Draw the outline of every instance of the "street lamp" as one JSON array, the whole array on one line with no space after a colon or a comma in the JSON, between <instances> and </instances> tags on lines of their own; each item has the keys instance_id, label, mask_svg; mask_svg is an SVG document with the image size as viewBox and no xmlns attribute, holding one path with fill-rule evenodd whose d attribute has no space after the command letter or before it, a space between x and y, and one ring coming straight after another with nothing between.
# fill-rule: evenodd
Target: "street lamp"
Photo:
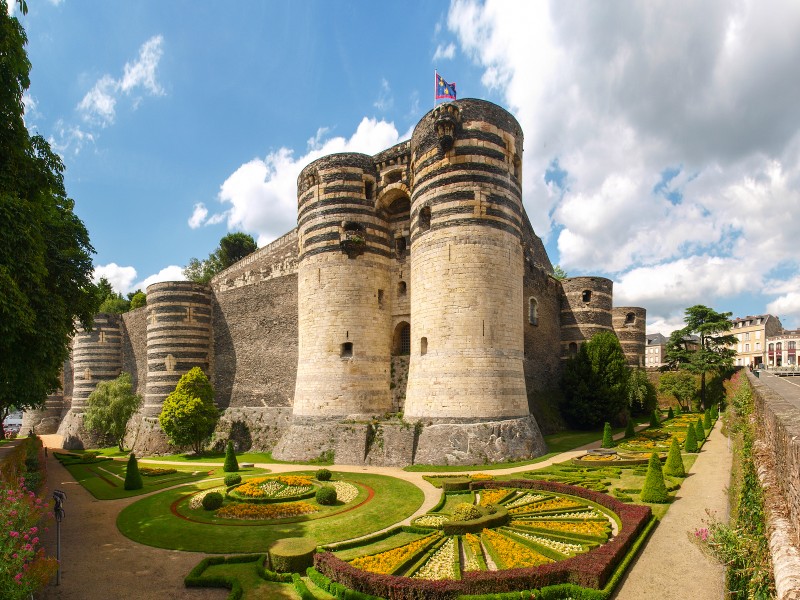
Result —
<instances>
[{"instance_id":1,"label":"street lamp","mask_svg":"<svg viewBox=\"0 0 800 600\"><path fill-rule=\"evenodd\" d=\"M57 525L57 557L58 564L56 585L60 585L61 573L60 546L60 528L61 522L65 515L65 512L63 508L63 503L66 499L66 494L60 490L53 490L54 508L54 514Z\"/></svg>"}]
</instances>

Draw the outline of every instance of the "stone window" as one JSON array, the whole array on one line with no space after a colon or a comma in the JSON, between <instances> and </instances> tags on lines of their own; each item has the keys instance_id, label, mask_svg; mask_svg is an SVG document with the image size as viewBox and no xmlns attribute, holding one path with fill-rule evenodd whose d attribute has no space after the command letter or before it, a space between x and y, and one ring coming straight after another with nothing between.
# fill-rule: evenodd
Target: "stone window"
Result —
<instances>
[{"instance_id":1,"label":"stone window","mask_svg":"<svg viewBox=\"0 0 800 600\"><path fill-rule=\"evenodd\" d=\"M528 320L531 325L538 325L538 300L534 297L529 297L528 316Z\"/></svg>"},{"instance_id":2,"label":"stone window","mask_svg":"<svg viewBox=\"0 0 800 600\"><path fill-rule=\"evenodd\" d=\"M405 281L399 281L397 290L398 296L405 296L407 293L407 285Z\"/></svg>"},{"instance_id":3,"label":"stone window","mask_svg":"<svg viewBox=\"0 0 800 600\"><path fill-rule=\"evenodd\" d=\"M407 243L405 237L396 237L395 240L395 246L396 254L397 258L402 258L405 256L407 248Z\"/></svg>"},{"instance_id":4,"label":"stone window","mask_svg":"<svg viewBox=\"0 0 800 600\"><path fill-rule=\"evenodd\" d=\"M774 352L774 344L772 343L770 343L768 347L768 349L770 352Z\"/></svg>"},{"instance_id":5,"label":"stone window","mask_svg":"<svg viewBox=\"0 0 800 600\"><path fill-rule=\"evenodd\" d=\"M353 358L353 342L346 342L341 345L340 356L342 358Z\"/></svg>"},{"instance_id":6,"label":"stone window","mask_svg":"<svg viewBox=\"0 0 800 600\"><path fill-rule=\"evenodd\" d=\"M796 342L794 341L789 341L787 345L787 349L791 351L792 350L796 350Z\"/></svg>"},{"instance_id":7,"label":"stone window","mask_svg":"<svg viewBox=\"0 0 800 600\"><path fill-rule=\"evenodd\" d=\"M750 345L751 344L747 343L745 345L745 352L750 352Z\"/></svg>"},{"instance_id":8,"label":"stone window","mask_svg":"<svg viewBox=\"0 0 800 600\"><path fill-rule=\"evenodd\" d=\"M634 325L636 320L636 316L634 312L630 312L626 314L624 325L629 326Z\"/></svg>"},{"instance_id":9,"label":"stone window","mask_svg":"<svg viewBox=\"0 0 800 600\"><path fill-rule=\"evenodd\" d=\"M374 182L371 180L365 180L364 182L365 198L369 200L373 199L374 195Z\"/></svg>"},{"instance_id":10,"label":"stone window","mask_svg":"<svg viewBox=\"0 0 800 600\"><path fill-rule=\"evenodd\" d=\"M410 355L410 325L406 322L401 322L396 326L393 339L393 355Z\"/></svg>"},{"instance_id":11,"label":"stone window","mask_svg":"<svg viewBox=\"0 0 800 600\"><path fill-rule=\"evenodd\" d=\"M420 355L425 355L427 354L428 346L428 342L427 337L421 337L420 342Z\"/></svg>"},{"instance_id":12,"label":"stone window","mask_svg":"<svg viewBox=\"0 0 800 600\"><path fill-rule=\"evenodd\" d=\"M426 231L430 229L431 223L431 211L430 207L426 206L421 209L419 215L418 219L419 229L422 231Z\"/></svg>"},{"instance_id":13,"label":"stone window","mask_svg":"<svg viewBox=\"0 0 800 600\"><path fill-rule=\"evenodd\" d=\"M570 356L573 356L577 354L578 348L577 343L573 342L571 342L568 347Z\"/></svg>"},{"instance_id":14,"label":"stone window","mask_svg":"<svg viewBox=\"0 0 800 600\"><path fill-rule=\"evenodd\" d=\"M776 351L778 352L782 352L782 343L780 342L779 341L776 345Z\"/></svg>"},{"instance_id":15,"label":"stone window","mask_svg":"<svg viewBox=\"0 0 800 600\"><path fill-rule=\"evenodd\" d=\"M592 291L590 290L584 290L582 293L582 300L584 303L588 303L591 301L592 295Z\"/></svg>"},{"instance_id":16,"label":"stone window","mask_svg":"<svg viewBox=\"0 0 800 600\"><path fill-rule=\"evenodd\" d=\"M750 333L748 332L747 331L744 335L745 342L750 340Z\"/></svg>"},{"instance_id":17,"label":"stone window","mask_svg":"<svg viewBox=\"0 0 800 600\"><path fill-rule=\"evenodd\" d=\"M402 177L402 170L395 170L390 172L385 175L385 180L387 184L397 183L397 182L401 181Z\"/></svg>"},{"instance_id":18,"label":"stone window","mask_svg":"<svg viewBox=\"0 0 800 600\"><path fill-rule=\"evenodd\" d=\"M378 304L379 308L383 308L384 296L384 290L380 289L379 289L377 294Z\"/></svg>"}]
</instances>

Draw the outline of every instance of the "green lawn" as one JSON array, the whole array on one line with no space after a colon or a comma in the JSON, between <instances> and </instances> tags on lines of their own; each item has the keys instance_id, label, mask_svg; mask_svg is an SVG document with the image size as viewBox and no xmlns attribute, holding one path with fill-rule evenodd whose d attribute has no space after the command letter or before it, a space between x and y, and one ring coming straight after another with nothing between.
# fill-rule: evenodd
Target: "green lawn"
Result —
<instances>
[{"instance_id":1,"label":"green lawn","mask_svg":"<svg viewBox=\"0 0 800 600\"><path fill-rule=\"evenodd\" d=\"M380 475L362 473L348 474L345 478L372 488L375 493L374 498L355 510L337 514L333 517L313 519L313 515L306 519L268 525L255 522L234 521L221 525L186 520L173 515L170 508L173 503L191 492L216 485L216 483L200 482L177 489L167 490L140 500L125 508L118 516L117 526L124 535L137 542L157 547L211 553L234 553L263 552L272 541L286 537L311 537L319 544L331 543L365 535L389 526L408 517L421 505L423 498L421 490L408 482Z\"/></svg>"}]
</instances>

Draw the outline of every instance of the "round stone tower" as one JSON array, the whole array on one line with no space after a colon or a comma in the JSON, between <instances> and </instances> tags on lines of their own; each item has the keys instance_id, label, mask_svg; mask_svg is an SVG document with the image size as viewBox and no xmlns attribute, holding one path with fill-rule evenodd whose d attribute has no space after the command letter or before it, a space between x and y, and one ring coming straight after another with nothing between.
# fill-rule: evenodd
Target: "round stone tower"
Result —
<instances>
[{"instance_id":1,"label":"round stone tower","mask_svg":"<svg viewBox=\"0 0 800 600\"><path fill-rule=\"evenodd\" d=\"M114 380L122 372L122 353L121 316L114 314L100 313L94 317L94 325L91 331L82 330L75 334L72 344L73 378L72 403L57 432L63 436L63 448L68 449L80 449L90 445L94 445L99 441L84 428L83 417L87 399L100 382Z\"/></svg>"},{"instance_id":2,"label":"round stone tower","mask_svg":"<svg viewBox=\"0 0 800 600\"><path fill-rule=\"evenodd\" d=\"M523 137L519 124L506 110L485 101L469 99L442 104L427 114L415 128L411 142L412 195L411 207L411 353L404 419L429 423L419 438L415 463L469 463L494 459L495 448L507 459L534 456L545 451L541 433L529 413L523 367L523 271L521 173Z\"/></svg>"},{"instance_id":3,"label":"round stone tower","mask_svg":"<svg viewBox=\"0 0 800 600\"><path fill-rule=\"evenodd\" d=\"M576 353L579 346L590 339L594 334L604 330L613 331L612 320L613 282L607 278L597 277L574 277L562 280L563 292L561 314L561 357L565 359Z\"/></svg>"},{"instance_id":4,"label":"round stone tower","mask_svg":"<svg viewBox=\"0 0 800 600\"><path fill-rule=\"evenodd\" d=\"M143 406L136 418L140 421L134 447L137 452L165 452L168 448L168 444L158 422L164 399L174 390L181 376L194 367L200 367L210 378L211 356L211 290L209 286L187 281L154 283L147 288L147 378Z\"/></svg>"},{"instance_id":5,"label":"round stone tower","mask_svg":"<svg viewBox=\"0 0 800 600\"><path fill-rule=\"evenodd\" d=\"M646 309L639 307L615 307L612 311L612 318L613 328L621 344L629 366L644 366L644 360L646 344Z\"/></svg>"}]
</instances>

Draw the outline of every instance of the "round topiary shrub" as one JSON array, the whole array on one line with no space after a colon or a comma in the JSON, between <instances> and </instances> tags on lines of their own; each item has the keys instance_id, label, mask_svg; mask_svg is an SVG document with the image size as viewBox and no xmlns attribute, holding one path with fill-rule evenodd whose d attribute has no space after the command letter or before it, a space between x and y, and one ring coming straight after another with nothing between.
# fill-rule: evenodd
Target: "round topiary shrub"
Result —
<instances>
[{"instance_id":1,"label":"round topiary shrub","mask_svg":"<svg viewBox=\"0 0 800 600\"><path fill-rule=\"evenodd\" d=\"M202 505L204 509L208 511L212 511L217 509L221 507L223 503L223 497L221 493L217 492L210 492L203 497L202 501Z\"/></svg>"},{"instance_id":2,"label":"round topiary shrub","mask_svg":"<svg viewBox=\"0 0 800 600\"><path fill-rule=\"evenodd\" d=\"M464 502L465 503L459 503L454 509L452 513L452 521L467 521L480 518L482 514L478 507L472 504Z\"/></svg>"},{"instance_id":3,"label":"round topiary shrub","mask_svg":"<svg viewBox=\"0 0 800 600\"><path fill-rule=\"evenodd\" d=\"M685 468L682 459L678 439L673 436L668 455L663 471L668 475L678 477L686 477Z\"/></svg>"},{"instance_id":4,"label":"round topiary shrub","mask_svg":"<svg viewBox=\"0 0 800 600\"><path fill-rule=\"evenodd\" d=\"M335 504L337 500L337 496L336 489L331 486L323 486L316 492L315 497L316 502L321 505L331 505Z\"/></svg>"},{"instance_id":5,"label":"round topiary shrub","mask_svg":"<svg viewBox=\"0 0 800 600\"><path fill-rule=\"evenodd\" d=\"M272 570L282 573L304 573L308 567L313 566L313 556L316 550L316 542L309 538L295 537L297 538L285 538L275 541L269 548L268 553Z\"/></svg>"},{"instance_id":6,"label":"round topiary shrub","mask_svg":"<svg viewBox=\"0 0 800 600\"><path fill-rule=\"evenodd\" d=\"M233 474L225 475L224 482L226 486L230 486L237 485L242 482L242 476L237 473L231 473Z\"/></svg>"},{"instance_id":7,"label":"round topiary shrub","mask_svg":"<svg viewBox=\"0 0 800 600\"><path fill-rule=\"evenodd\" d=\"M694 453L698 452L698 447L696 433L694 425L689 425L686 436L684 446L684 451L688 453Z\"/></svg>"},{"instance_id":8,"label":"round topiary shrub","mask_svg":"<svg viewBox=\"0 0 800 600\"><path fill-rule=\"evenodd\" d=\"M323 468L318 470L315 474L315 478L319 481L329 481L332 476L332 472L327 469Z\"/></svg>"},{"instance_id":9,"label":"round topiary shrub","mask_svg":"<svg viewBox=\"0 0 800 600\"><path fill-rule=\"evenodd\" d=\"M653 503L666 503L669 499L662 471L662 466L657 453L653 452L649 460L648 467L644 485L640 497L642 502Z\"/></svg>"},{"instance_id":10,"label":"round topiary shrub","mask_svg":"<svg viewBox=\"0 0 800 600\"><path fill-rule=\"evenodd\" d=\"M226 448L225 461L224 460L223 471L226 472L235 472L239 470L239 467L234 448L232 441L228 441Z\"/></svg>"},{"instance_id":11,"label":"round topiary shrub","mask_svg":"<svg viewBox=\"0 0 800 600\"><path fill-rule=\"evenodd\" d=\"M614 443L611 426L609 422L606 422L604 426L601 448L610 448L614 447Z\"/></svg>"},{"instance_id":12,"label":"round topiary shrub","mask_svg":"<svg viewBox=\"0 0 800 600\"><path fill-rule=\"evenodd\" d=\"M124 482L124 490L137 490L143 488L143 480L138 467L138 463L134 453L131 453L127 464L125 481Z\"/></svg>"}]
</instances>

